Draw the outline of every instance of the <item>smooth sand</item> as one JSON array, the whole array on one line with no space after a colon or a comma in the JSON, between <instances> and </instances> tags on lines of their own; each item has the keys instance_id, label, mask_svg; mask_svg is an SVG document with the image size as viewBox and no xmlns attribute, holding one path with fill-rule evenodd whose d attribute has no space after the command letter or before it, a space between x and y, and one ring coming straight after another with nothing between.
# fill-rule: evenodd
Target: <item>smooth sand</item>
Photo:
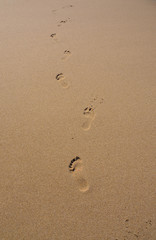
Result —
<instances>
[{"instance_id":1,"label":"smooth sand","mask_svg":"<svg viewBox=\"0 0 156 240\"><path fill-rule=\"evenodd\" d=\"M70 0L34 0L30 1L22 0L0 0L0 140L0 240L130 240L156 240L156 234L156 170L154 140L155 113L156 49L156 1L152 0ZM70 161L77 157L81 158L74 162Z\"/></svg>"}]
</instances>

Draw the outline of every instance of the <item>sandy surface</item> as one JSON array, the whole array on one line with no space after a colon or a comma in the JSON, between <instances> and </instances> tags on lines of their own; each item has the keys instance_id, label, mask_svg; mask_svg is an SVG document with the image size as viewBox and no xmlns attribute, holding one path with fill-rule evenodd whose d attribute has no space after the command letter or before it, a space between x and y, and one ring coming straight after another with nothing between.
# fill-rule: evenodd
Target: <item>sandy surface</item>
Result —
<instances>
[{"instance_id":1,"label":"sandy surface","mask_svg":"<svg viewBox=\"0 0 156 240\"><path fill-rule=\"evenodd\" d=\"M22 0L0 0L0 137L0 240L138 240L156 240L156 170L154 141L155 137L155 104L154 99L156 90L155 86L156 76L156 1L152 0L59 0L34 0L30 1Z\"/></svg>"}]
</instances>

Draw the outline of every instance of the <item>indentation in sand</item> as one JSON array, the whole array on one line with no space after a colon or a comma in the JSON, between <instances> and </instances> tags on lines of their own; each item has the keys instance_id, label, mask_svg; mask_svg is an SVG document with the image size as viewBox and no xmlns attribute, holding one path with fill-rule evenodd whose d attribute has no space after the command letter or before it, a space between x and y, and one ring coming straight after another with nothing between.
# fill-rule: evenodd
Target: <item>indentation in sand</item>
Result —
<instances>
[{"instance_id":1,"label":"indentation in sand","mask_svg":"<svg viewBox=\"0 0 156 240\"><path fill-rule=\"evenodd\" d=\"M56 36L56 33L52 33L50 36L53 40L53 41L57 42L58 40Z\"/></svg>"},{"instance_id":2,"label":"indentation in sand","mask_svg":"<svg viewBox=\"0 0 156 240\"><path fill-rule=\"evenodd\" d=\"M65 77L64 77L63 73L60 73L56 75L56 79L60 84L63 88L68 88L69 86L69 84L65 81Z\"/></svg>"},{"instance_id":3,"label":"indentation in sand","mask_svg":"<svg viewBox=\"0 0 156 240\"><path fill-rule=\"evenodd\" d=\"M70 4L71 5L67 5L61 8L65 9L63 8L70 8L74 6Z\"/></svg>"},{"instance_id":4,"label":"indentation in sand","mask_svg":"<svg viewBox=\"0 0 156 240\"><path fill-rule=\"evenodd\" d=\"M82 125L83 130L85 130L86 131L90 129L92 122L95 118L95 113L93 108L91 107L86 107L84 110L83 115L84 113L85 118L87 118L87 119Z\"/></svg>"},{"instance_id":5,"label":"indentation in sand","mask_svg":"<svg viewBox=\"0 0 156 240\"><path fill-rule=\"evenodd\" d=\"M70 50L66 50L65 49L64 54L62 58L62 60L67 60L71 55L71 51Z\"/></svg>"},{"instance_id":6,"label":"indentation in sand","mask_svg":"<svg viewBox=\"0 0 156 240\"><path fill-rule=\"evenodd\" d=\"M71 5L67 5L61 8L57 9L53 9L52 12L55 13L60 10L63 9L70 8L74 7L74 6L70 4Z\"/></svg>"},{"instance_id":7,"label":"indentation in sand","mask_svg":"<svg viewBox=\"0 0 156 240\"><path fill-rule=\"evenodd\" d=\"M62 22L61 20L57 26L60 27L61 25L66 23L68 21L66 20L62 20Z\"/></svg>"},{"instance_id":8,"label":"indentation in sand","mask_svg":"<svg viewBox=\"0 0 156 240\"><path fill-rule=\"evenodd\" d=\"M71 19L69 17L68 19L62 20L59 22L57 26L59 27L66 23Z\"/></svg>"},{"instance_id":9,"label":"indentation in sand","mask_svg":"<svg viewBox=\"0 0 156 240\"><path fill-rule=\"evenodd\" d=\"M80 157L77 156L73 159L72 159L69 165L69 171L71 172L72 176L74 179L78 187L78 188L81 192L85 192L89 190L89 185L85 177L84 176L83 162L80 158Z\"/></svg>"}]
</instances>

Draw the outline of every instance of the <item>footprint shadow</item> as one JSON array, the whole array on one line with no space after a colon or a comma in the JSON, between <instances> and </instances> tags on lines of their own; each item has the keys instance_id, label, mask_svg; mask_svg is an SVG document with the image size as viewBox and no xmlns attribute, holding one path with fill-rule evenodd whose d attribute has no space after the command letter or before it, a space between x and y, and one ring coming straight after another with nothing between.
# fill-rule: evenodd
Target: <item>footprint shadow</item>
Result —
<instances>
[{"instance_id":1,"label":"footprint shadow","mask_svg":"<svg viewBox=\"0 0 156 240\"><path fill-rule=\"evenodd\" d=\"M83 161L79 158L81 157L76 156L74 159L72 159L69 165L69 171L71 172L72 176L74 179L78 187L79 191L84 192L88 191L89 189L89 185L84 175Z\"/></svg>"},{"instance_id":2,"label":"footprint shadow","mask_svg":"<svg viewBox=\"0 0 156 240\"><path fill-rule=\"evenodd\" d=\"M56 79L63 88L68 88L69 86L69 84L65 81L65 77L64 77L63 73L60 73L56 75Z\"/></svg>"},{"instance_id":3,"label":"footprint shadow","mask_svg":"<svg viewBox=\"0 0 156 240\"><path fill-rule=\"evenodd\" d=\"M95 113L93 108L91 107L86 107L84 110L83 115L84 113L85 118L87 118L87 119L82 125L83 130L86 131L90 129L93 121L95 118Z\"/></svg>"}]
</instances>

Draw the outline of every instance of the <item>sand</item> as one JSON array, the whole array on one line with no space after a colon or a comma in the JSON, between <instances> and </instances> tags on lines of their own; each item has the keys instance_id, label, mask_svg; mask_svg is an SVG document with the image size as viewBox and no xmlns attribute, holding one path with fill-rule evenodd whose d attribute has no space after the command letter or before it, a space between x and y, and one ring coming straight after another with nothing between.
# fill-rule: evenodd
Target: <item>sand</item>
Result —
<instances>
[{"instance_id":1,"label":"sand","mask_svg":"<svg viewBox=\"0 0 156 240\"><path fill-rule=\"evenodd\" d=\"M75 1L61 0L34 0L30 1L22 0L0 0L0 111L1 115L0 124L0 240L138 240L156 240L156 179L155 144L155 119L156 39L156 1L152 0L79 0Z\"/></svg>"}]
</instances>

